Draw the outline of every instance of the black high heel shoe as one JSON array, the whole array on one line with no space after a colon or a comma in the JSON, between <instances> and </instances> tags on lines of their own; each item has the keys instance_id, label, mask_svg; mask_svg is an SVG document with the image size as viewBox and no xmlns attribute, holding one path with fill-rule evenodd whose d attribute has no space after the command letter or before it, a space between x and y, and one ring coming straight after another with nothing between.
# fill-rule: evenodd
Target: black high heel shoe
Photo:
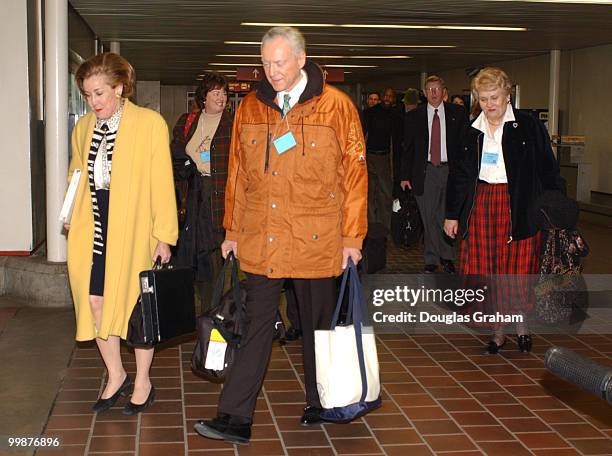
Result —
<instances>
[{"instance_id":1,"label":"black high heel shoe","mask_svg":"<svg viewBox=\"0 0 612 456\"><path fill-rule=\"evenodd\" d=\"M134 415L140 413L154 403L155 397L155 389L153 385L151 385L151 389L147 398L144 403L140 404L135 404L130 401L128 403L125 407L123 411L123 415Z\"/></svg>"},{"instance_id":2,"label":"black high heel shoe","mask_svg":"<svg viewBox=\"0 0 612 456\"><path fill-rule=\"evenodd\" d=\"M532 340L530 335L528 334L524 334L526 335L517 335L517 344L518 342L519 351L523 353L527 353L531 351L532 347Z\"/></svg>"},{"instance_id":3,"label":"black high heel shoe","mask_svg":"<svg viewBox=\"0 0 612 456\"><path fill-rule=\"evenodd\" d=\"M126 373L126 378L118 390L110 397L106 399L99 398L96 402L92 407L93 411L96 413L100 413L109 409L115 405L118 400L120 396L128 396L131 392L133 385L129 376Z\"/></svg>"},{"instance_id":4,"label":"black high heel shoe","mask_svg":"<svg viewBox=\"0 0 612 456\"><path fill-rule=\"evenodd\" d=\"M504 338L504 340L499 346L495 340L490 340L488 343L487 348L485 352L485 354L498 354L502 347L504 347L506 343L506 338Z\"/></svg>"}]
</instances>

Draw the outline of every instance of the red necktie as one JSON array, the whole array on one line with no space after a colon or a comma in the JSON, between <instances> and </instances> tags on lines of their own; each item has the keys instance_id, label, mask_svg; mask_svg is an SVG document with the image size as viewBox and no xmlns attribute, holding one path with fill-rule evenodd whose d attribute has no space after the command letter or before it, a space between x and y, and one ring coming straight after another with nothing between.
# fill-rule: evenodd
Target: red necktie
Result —
<instances>
[{"instance_id":1,"label":"red necktie","mask_svg":"<svg viewBox=\"0 0 612 456\"><path fill-rule=\"evenodd\" d=\"M441 144L440 123L440 119L438 115L438 109L435 109L434 115L432 123L431 134L430 158L431 162L434 166L440 166L441 162Z\"/></svg>"}]
</instances>

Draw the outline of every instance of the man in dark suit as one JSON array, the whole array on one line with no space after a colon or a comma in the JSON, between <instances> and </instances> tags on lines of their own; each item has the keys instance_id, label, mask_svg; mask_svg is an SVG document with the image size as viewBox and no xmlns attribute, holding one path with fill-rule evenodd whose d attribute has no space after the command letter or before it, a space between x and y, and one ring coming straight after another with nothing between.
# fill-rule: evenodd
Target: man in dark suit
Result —
<instances>
[{"instance_id":1,"label":"man in dark suit","mask_svg":"<svg viewBox=\"0 0 612 456\"><path fill-rule=\"evenodd\" d=\"M401 161L400 184L402 190L409 189L413 191L419 207L424 227L424 256L426 273L434 273L441 266L446 273L454 273L454 248L450 239L445 236L443 228L445 210L446 188L449 171L449 166L453 166L453 160L460 145L460 129L469 121L463 108L443 101L445 86L444 82L440 77L432 75L426 79L424 90L428 103L406 114L404 130L404 153Z\"/></svg>"},{"instance_id":2,"label":"man in dark suit","mask_svg":"<svg viewBox=\"0 0 612 456\"><path fill-rule=\"evenodd\" d=\"M370 228L377 223L384 226L384 231L389 231L391 223L392 201L392 192L393 182L391 166L391 158L400 154L402 141L402 113L395 105L396 98L394 89L389 88L384 91L382 103L377 104L365 110L362 119L363 132L366 139L366 158L368 170L368 223Z\"/></svg>"}]
</instances>

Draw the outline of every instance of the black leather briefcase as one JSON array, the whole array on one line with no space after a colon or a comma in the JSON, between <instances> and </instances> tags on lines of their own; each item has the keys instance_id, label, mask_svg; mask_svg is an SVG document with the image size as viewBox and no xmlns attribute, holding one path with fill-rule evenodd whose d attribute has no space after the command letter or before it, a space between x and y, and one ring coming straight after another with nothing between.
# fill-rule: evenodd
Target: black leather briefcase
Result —
<instances>
[{"instance_id":1,"label":"black leather briefcase","mask_svg":"<svg viewBox=\"0 0 612 456\"><path fill-rule=\"evenodd\" d=\"M130 319L128 328L127 343L133 346L151 346L168 341L172 339L192 333L196 330L196 321L193 284L193 273L192 268L166 266L162 267L158 259L154 268L140 273L139 278L141 293Z\"/></svg>"}]
</instances>

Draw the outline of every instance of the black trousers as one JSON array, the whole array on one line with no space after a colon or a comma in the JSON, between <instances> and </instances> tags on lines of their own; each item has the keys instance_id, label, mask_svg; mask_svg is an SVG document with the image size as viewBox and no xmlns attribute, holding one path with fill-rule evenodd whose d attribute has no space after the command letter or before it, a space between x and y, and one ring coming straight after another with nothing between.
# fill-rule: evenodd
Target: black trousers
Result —
<instances>
[{"instance_id":1,"label":"black trousers","mask_svg":"<svg viewBox=\"0 0 612 456\"><path fill-rule=\"evenodd\" d=\"M248 331L245 342L237 352L232 369L223 387L219 401L218 412L252 419L258 394L261 389L267 369L272 346L274 326L284 279L271 279L263 276L246 273L247 307ZM314 329L329 329L336 299L336 286L335 277L322 279L292 279L298 304L303 336L303 359L306 395L306 405L321 407L317 390L314 345Z\"/></svg>"}]
</instances>

